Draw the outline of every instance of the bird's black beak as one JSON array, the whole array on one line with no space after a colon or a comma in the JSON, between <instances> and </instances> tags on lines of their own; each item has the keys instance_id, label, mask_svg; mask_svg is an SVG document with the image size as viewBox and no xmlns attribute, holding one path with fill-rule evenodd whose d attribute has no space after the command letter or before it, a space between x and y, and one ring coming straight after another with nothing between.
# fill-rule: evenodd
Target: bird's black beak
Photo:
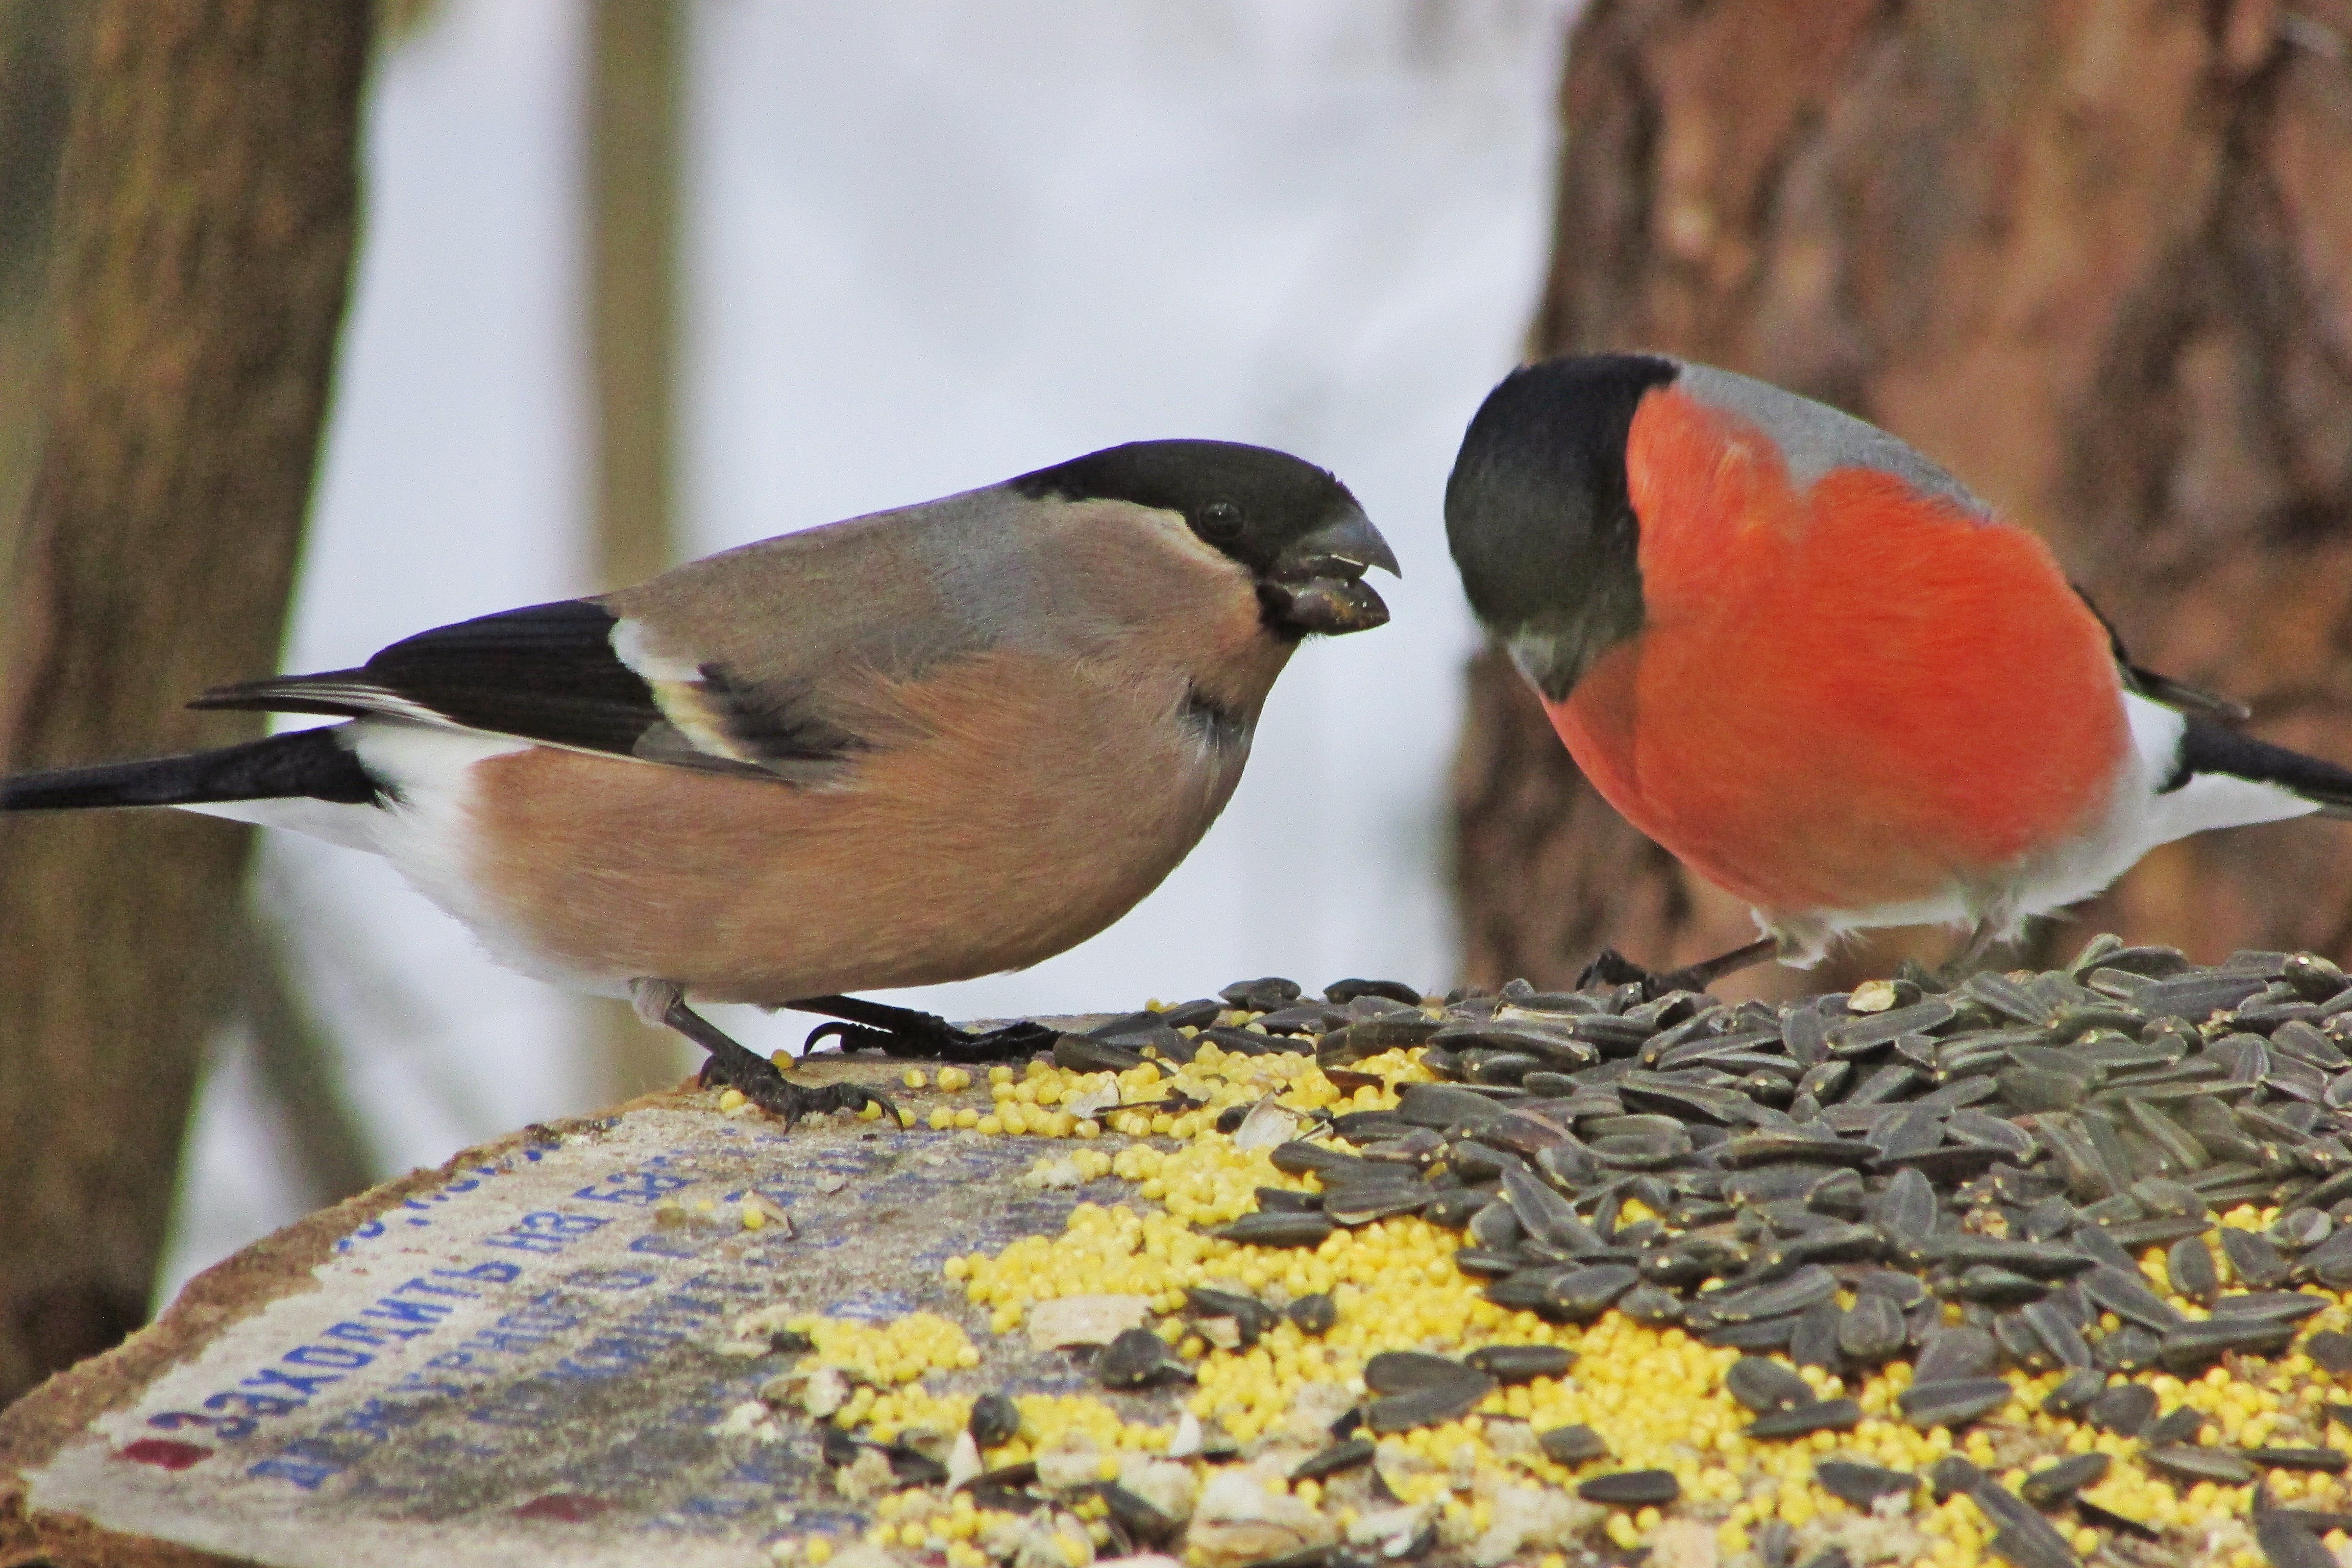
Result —
<instances>
[{"instance_id":1,"label":"bird's black beak","mask_svg":"<svg viewBox=\"0 0 2352 1568\"><path fill-rule=\"evenodd\" d=\"M1272 624L1294 636L1315 634L1335 636L1378 627L1390 620L1387 605L1362 578L1368 569L1376 567L1401 577L1401 570L1390 546L1360 511L1350 509L1344 516L1297 540L1278 556L1258 589Z\"/></svg>"}]
</instances>

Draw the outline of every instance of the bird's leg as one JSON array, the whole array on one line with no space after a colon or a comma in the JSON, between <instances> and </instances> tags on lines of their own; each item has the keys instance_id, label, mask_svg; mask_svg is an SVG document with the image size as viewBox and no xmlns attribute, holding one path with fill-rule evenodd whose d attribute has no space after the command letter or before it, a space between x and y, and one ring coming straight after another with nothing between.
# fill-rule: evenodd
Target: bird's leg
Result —
<instances>
[{"instance_id":1,"label":"bird's leg","mask_svg":"<svg viewBox=\"0 0 2352 1568\"><path fill-rule=\"evenodd\" d=\"M803 1115L839 1110L856 1110L870 1103L878 1107L895 1126L900 1121L896 1107L884 1096L858 1085L845 1083L809 1089L791 1081L775 1064L747 1048L688 1007L681 986L676 982L640 978L631 983L631 1001L639 1016L650 1025L672 1029L709 1053L697 1079L704 1087L732 1087L750 1101L780 1117L789 1126Z\"/></svg>"},{"instance_id":2,"label":"bird's leg","mask_svg":"<svg viewBox=\"0 0 2352 1568\"><path fill-rule=\"evenodd\" d=\"M1780 946L1776 937L1765 936L1712 958L1667 972L1651 972L1625 958L1612 948L1605 948L1588 965L1577 981L1579 990L1595 984L1617 985L1632 982L1643 984L1645 995L1654 998L1676 990L1703 991L1722 976L1777 957Z\"/></svg>"},{"instance_id":3,"label":"bird's leg","mask_svg":"<svg viewBox=\"0 0 2352 1568\"><path fill-rule=\"evenodd\" d=\"M828 1016L836 1021L819 1026L807 1037L804 1048L814 1048L821 1038L837 1037L842 1050L879 1049L891 1057L940 1058L962 1064L1007 1059L1050 1048L1058 1031L1034 1022L1022 1021L979 1035L954 1026L935 1015L848 996L824 995L789 1002L791 1009Z\"/></svg>"},{"instance_id":4,"label":"bird's leg","mask_svg":"<svg viewBox=\"0 0 2352 1568\"><path fill-rule=\"evenodd\" d=\"M1938 972L1938 977L1948 985L1956 984L1981 968L1988 955L2002 944L2001 931L2008 921L1997 914L1979 920L1973 927L1968 941L1957 955L1946 963Z\"/></svg>"}]
</instances>

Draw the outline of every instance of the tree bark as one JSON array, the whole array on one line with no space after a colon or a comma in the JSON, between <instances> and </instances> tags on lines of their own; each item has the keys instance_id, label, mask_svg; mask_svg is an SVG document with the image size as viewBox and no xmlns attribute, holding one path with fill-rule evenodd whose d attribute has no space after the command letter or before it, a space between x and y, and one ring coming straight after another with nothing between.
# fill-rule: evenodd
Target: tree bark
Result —
<instances>
[{"instance_id":1,"label":"tree bark","mask_svg":"<svg viewBox=\"0 0 2352 1568\"><path fill-rule=\"evenodd\" d=\"M255 734L254 720L184 711L194 692L273 668L317 452L353 241L359 98L371 29L368 5L247 0L102 0L89 6L74 51L73 103L58 192L47 430L22 523L0 646L0 770L192 749ZM145 1318L201 1047L236 988L235 935L246 831L171 812L0 820L0 1400L118 1339Z\"/></svg>"},{"instance_id":2,"label":"tree bark","mask_svg":"<svg viewBox=\"0 0 2352 1568\"><path fill-rule=\"evenodd\" d=\"M679 185L683 133L682 104L687 19L679 0L594 0L591 11L591 68L587 84L589 313L595 416L593 517L597 587L606 591L640 584L676 563L675 489ZM601 1102L615 1102L675 1082L699 1054L671 1031L646 1026L626 1002L584 998L596 1053L593 1073Z\"/></svg>"},{"instance_id":3,"label":"tree bark","mask_svg":"<svg viewBox=\"0 0 2352 1568\"><path fill-rule=\"evenodd\" d=\"M1956 0L1890 7L1865 0L1591 0L1570 42L1553 263L1531 343L1538 354L1647 346L1741 370L1843 406L1903 436L2052 545L2146 665L2250 702L2253 734L2352 765L2352 3L2323 0L2287 11L2264 0L2072 0L1992 8ZM1491 651L1475 668L1455 784L1467 977L1561 983L1606 939L1651 963L1686 963L1753 936L1744 911L1622 824L1580 776L1520 684ZM2104 928L2215 959L2238 947L2308 948L2352 959L2352 835L2307 821L2207 835L2156 851L2113 889L2043 931L2033 952L2047 955ZM1912 931L1873 939L1807 977L1766 973L1749 994L1838 986L1901 955L1941 956L1948 936Z\"/></svg>"}]
</instances>

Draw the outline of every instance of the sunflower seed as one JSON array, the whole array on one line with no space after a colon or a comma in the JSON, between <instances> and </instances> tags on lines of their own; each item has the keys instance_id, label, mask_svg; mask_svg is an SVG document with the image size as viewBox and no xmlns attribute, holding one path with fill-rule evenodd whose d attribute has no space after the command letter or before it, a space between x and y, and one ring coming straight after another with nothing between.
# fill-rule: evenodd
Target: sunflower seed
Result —
<instances>
[{"instance_id":1,"label":"sunflower seed","mask_svg":"<svg viewBox=\"0 0 2352 1568\"><path fill-rule=\"evenodd\" d=\"M1355 1437L1336 1443L1297 1465L1290 1473L1291 1481L1322 1480L1371 1463L1378 1453L1375 1443L1370 1438Z\"/></svg>"},{"instance_id":2,"label":"sunflower seed","mask_svg":"<svg viewBox=\"0 0 2352 1568\"><path fill-rule=\"evenodd\" d=\"M2091 1425L2121 1436L2133 1437L2140 1436L2155 1417L2158 1400L2156 1392L2143 1384L2126 1384L2111 1388L2092 1402L2085 1415Z\"/></svg>"},{"instance_id":3,"label":"sunflower seed","mask_svg":"<svg viewBox=\"0 0 2352 1568\"><path fill-rule=\"evenodd\" d=\"M1490 1346L1470 1353L1464 1361L1471 1368L1504 1384L1526 1384L1538 1377L1557 1378L1565 1375L1576 1360L1574 1352L1555 1345Z\"/></svg>"},{"instance_id":4,"label":"sunflower seed","mask_svg":"<svg viewBox=\"0 0 2352 1568\"><path fill-rule=\"evenodd\" d=\"M1913 1426L1923 1428L1937 1426L1960 1426L1975 1420L2001 1406L2014 1393L2007 1381L1998 1377L1981 1377L1913 1384L1896 1397L1905 1418Z\"/></svg>"},{"instance_id":5,"label":"sunflower seed","mask_svg":"<svg viewBox=\"0 0 2352 1568\"><path fill-rule=\"evenodd\" d=\"M2342 1474L2352 1466L2352 1457L2338 1449L2322 1447L2264 1447L2242 1451L2249 1461L2262 1468L2312 1473Z\"/></svg>"},{"instance_id":6,"label":"sunflower seed","mask_svg":"<svg viewBox=\"0 0 2352 1568\"><path fill-rule=\"evenodd\" d=\"M2158 1358L2166 1370L2181 1374L2201 1371L2231 1352L2265 1355L2285 1349L2294 1337L2294 1323L2249 1316L2244 1319L2217 1315L2211 1319L2182 1325L2163 1335Z\"/></svg>"},{"instance_id":7,"label":"sunflower seed","mask_svg":"<svg viewBox=\"0 0 2352 1568\"><path fill-rule=\"evenodd\" d=\"M2079 1368L2069 1373L2043 1399L2042 1408L2049 1413L2069 1418L2082 1417L2105 1390L2105 1380L2103 1374L2090 1368Z\"/></svg>"},{"instance_id":8,"label":"sunflower seed","mask_svg":"<svg viewBox=\"0 0 2352 1568\"><path fill-rule=\"evenodd\" d=\"M1607 1452L1606 1443L1592 1427L1582 1425L1572 1425L1550 1429L1538 1436L1538 1442L1544 1454L1554 1462L1571 1467L1604 1457Z\"/></svg>"},{"instance_id":9,"label":"sunflower seed","mask_svg":"<svg viewBox=\"0 0 2352 1568\"><path fill-rule=\"evenodd\" d=\"M2255 1511L2251 1521L2256 1542L2272 1568L2336 1568L2337 1558L2318 1535L2273 1511L2266 1510Z\"/></svg>"},{"instance_id":10,"label":"sunflower seed","mask_svg":"<svg viewBox=\"0 0 2352 1568\"><path fill-rule=\"evenodd\" d=\"M1853 1307L1844 1314L1837 1331L1837 1347L1846 1360L1858 1365L1875 1366L1901 1351L1907 1336L1907 1326L1897 1303L1885 1295L1858 1293Z\"/></svg>"},{"instance_id":11,"label":"sunflower seed","mask_svg":"<svg viewBox=\"0 0 2352 1568\"><path fill-rule=\"evenodd\" d=\"M1239 1244L1282 1247L1306 1247L1318 1246L1336 1229L1331 1219L1319 1213L1259 1213L1245 1214L1214 1233L1223 1238Z\"/></svg>"},{"instance_id":12,"label":"sunflower seed","mask_svg":"<svg viewBox=\"0 0 2352 1568\"><path fill-rule=\"evenodd\" d=\"M1318 1336L1328 1332L1338 1322L1337 1304L1329 1294L1319 1292L1293 1299L1286 1310L1286 1314L1302 1333Z\"/></svg>"},{"instance_id":13,"label":"sunflower seed","mask_svg":"<svg viewBox=\"0 0 2352 1568\"><path fill-rule=\"evenodd\" d=\"M2221 1244L2237 1279L2252 1289L2265 1289L2284 1281L2292 1268L2277 1247L2257 1233L2231 1226L2221 1227Z\"/></svg>"},{"instance_id":14,"label":"sunflower seed","mask_svg":"<svg viewBox=\"0 0 2352 1568\"><path fill-rule=\"evenodd\" d=\"M1744 1430L1747 1436L1760 1439L1782 1439L1829 1431L1851 1431L1861 1423L1861 1412L1858 1403L1849 1397L1826 1400L1817 1400L1762 1415Z\"/></svg>"},{"instance_id":15,"label":"sunflower seed","mask_svg":"<svg viewBox=\"0 0 2352 1568\"><path fill-rule=\"evenodd\" d=\"M2046 1510L2065 1504L2077 1492L2096 1485L2104 1479L2112 1462L2108 1455L2095 1451L2077 1455L2028 1475L2020 1487L2020 1496L2034 1507Z\"/></svg>"},{"instance_id":16,"label":"sunflower seed","mask_svg":"<svg viewBox=\"0 0 2352 1568\"><path fill-rule=\"evenodd\" d=\"M1914 1365L1915 1382L1937 1383L1969 1379L1980 1379L1990 1375L1997 1363L1997 1350L1992 1336L1983 1329L1969 1325L1957 1325L1936 1329L1920 1346Z\"/></svg>"},{"instance_id":17,"label":"sunflower seed","mask_svg":"<svg viewBox=\"0 0 2352 1568\"><path fill-rule=\"evenodd\" d=\"M2183 1238L2172 1245L2167 1255L2167 1274L2174 1294L2209 1306L2220 1291L2220 1277L2210 1251L2201 1235Z\"/></svg>"},{"instance_id":18,"label":"sunflower seed","mask_svg":"<svg viewBox=\"0 0 2352 1568\"><path fill-rule=\"evenodd\" d=\"M1917 1487L1917 1478L1909 1473L1851 1461L1830 1459L1815 1463L1814 1479L1828 1492L1865 1513L1879 1498L1888 1496L1906 1496Z\"/></svg>"},{"instance_id":19,"label":"sunflower seed","mask_svg":"<svg viewBox=\"0 0 2352 1568\"><path fill-rule=\"evenodd\" d=\"M2139 1457L2144 1466L2184 1485L2207 1480L2221 1486L2244 1485L2256 1479L2256 1468L2235 1451L2187 1444L2170 1444L2143 1448Z\"/></svg>"},{"instance_id":20,"label":"sunflower seed","mask_svg":"<svg viewBox=\"0 0 2352 1568\"><path fill-rule=\"evenodd\" d=\"M1150 1329L1139 1327L1121 1331L1097 1357L1095 1369L1098 1380L1108 1388L1138 1389L1192 1379L1191 1368Z\"/></svg>"},{"instance_id":21,"label":"sunflower seed","mask_svg":"<svg viewBox=\"0 0 2352 1568\"><path fill-rule=\"evenodd\" d=\"M1661 1506L1674 1502L1680 1496L1678 1480L1671 1471L1660 1469L1617 1472L1594 1478L1579 1485L1579 1496L1591 1502L1626 1507Z\"/></svg>"}]
</instances>

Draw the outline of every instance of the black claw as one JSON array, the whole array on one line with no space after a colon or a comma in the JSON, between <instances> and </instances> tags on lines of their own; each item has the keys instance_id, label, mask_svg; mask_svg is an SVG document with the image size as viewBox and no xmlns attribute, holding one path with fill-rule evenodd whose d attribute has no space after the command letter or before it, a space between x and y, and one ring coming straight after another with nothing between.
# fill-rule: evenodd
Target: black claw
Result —
<instances>
[{"instance_id":1,"label":"black claw","mask_svg":"<svg viewBox=\"0 0 2352 1568\"><path fill-rule=\"evenodd\" d=\"M1630 983L1642 983L1647 987L1657 978L1649 971L1627 959L1612 946L1601 950L1579 975L1575 988L1580 991L1599 985L1613 986Z\"/></svg>"},{"instance_id":2,"label":"black claw","mask_svg":"<svg viewBox=\"0 0 2352 1568\"><path fill-rule=\"evenodd\" d=\"M835 1039L842 1051L877 1049L893 1058L937 1059L965 1065L1010 1059L1052 1049L1057 1031L1034 1022L1022 1021L976 1036L933 1015L850 997L829 996L802 1000L790 1005L799 1010L838 1016L817 1027L807 1037L806 1048L814 1048L819 1040Z\"/></svg>"},{"instance_id":3,"label":"black claw","mask_svg":"<svg viewBox=\"0 0 2352 1568\"><path fill-rule=\"evenodd\" d=\"M895 1130L905 1125L895 1106L887 1098L856 1084L843 1083L813 1089L794 1083L770 1059L754 1053L692 1011L681 998L673 998L663 1015L664 1023L709 1052L697 1078L701 1088L734 1088L751 1103L781 1118L788 1128L803 1116L841 1110L858 1110L870 1103L878 1107Z\"/></svg>"},{"instance_id":4,"label":"black claw","mask_svg":"<svg viewBox=\"0 0 2352 1568\"><path fill-rule=\"evenodd\" d=\"M1654 1000L1679 990L1704 992L1718 978L1771 958L1778 945L1768 937L1710 959L1669 971L1653 972L1627 959L1612 948L1604 948L1586 967L1577 981L1577 989L1639 983L1645 999Z\"/></svg>"},{"instance_id":5,"label":"black claw","mask_svg":"<svg viewBox=\"0 0 2352 1568\"><path fill-rule=\"evenodd\" d=\"M832 1020L819 1026L811 1031L804 1040L803 1054L814 1051L822 1040L836 1037L841 1043L838 1048L844 1052L866 1049L879 1049L888 1052L898 1038L887 1030L840 1020Z\"/></svg>"}]
</instances>

